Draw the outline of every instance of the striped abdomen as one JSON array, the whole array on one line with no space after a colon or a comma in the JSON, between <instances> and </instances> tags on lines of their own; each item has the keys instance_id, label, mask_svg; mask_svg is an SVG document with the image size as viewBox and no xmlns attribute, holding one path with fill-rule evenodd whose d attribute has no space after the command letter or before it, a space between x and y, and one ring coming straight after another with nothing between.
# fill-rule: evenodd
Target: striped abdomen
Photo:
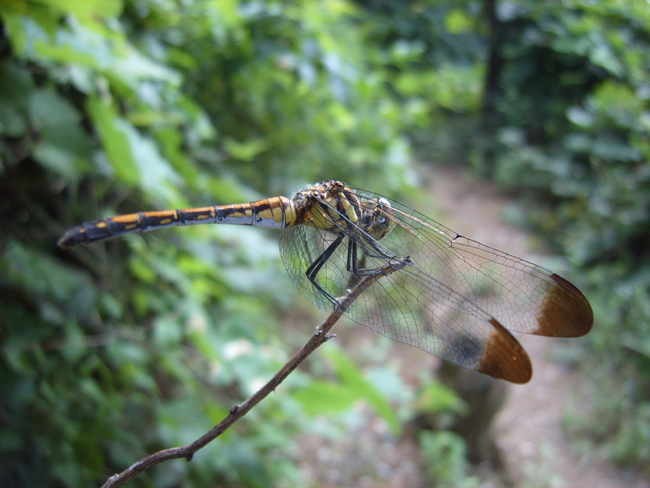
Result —
<instances>
[{"instance_id":1,"label":"striped abdomen","mask_svg":"<svg viewBox=\"0 0 650 488\"><path fill-rule=\"evenodd\" d=\"M249 203L205 207L180 210L173 210L141 212L114 217L85 223L67 232L57 243L59 247L68 247L82 243L91 243L135 232L143 232L166 227L205 224L223 224L250 225L274 228L284 228L296 224L296 210L293 202L285 197L279 196Z\"/></svg>"}]
</instances>

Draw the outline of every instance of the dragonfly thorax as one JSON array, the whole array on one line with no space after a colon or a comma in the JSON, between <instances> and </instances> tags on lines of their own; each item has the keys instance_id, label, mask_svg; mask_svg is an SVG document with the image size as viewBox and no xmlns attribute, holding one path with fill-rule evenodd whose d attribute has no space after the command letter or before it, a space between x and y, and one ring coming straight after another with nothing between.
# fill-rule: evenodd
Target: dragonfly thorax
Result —
<instances>
[{"instance_id":1,"label":"dragonfly thorax","mask_svg":"<svg viewBox=\"0 0 650 488\"><path fill-rule=\"evenodd\" d=\"M344 233L350 235L365 234L377 240L383 239L395 226L395 221L391 218L392 208L389 202L385 198L371 199L358 195L351 188L339 181L331 180L317 184L297 193L293 200L297 213L301 216L296 223L310 226L337 234Z\"/></svg>"}]
</instances>

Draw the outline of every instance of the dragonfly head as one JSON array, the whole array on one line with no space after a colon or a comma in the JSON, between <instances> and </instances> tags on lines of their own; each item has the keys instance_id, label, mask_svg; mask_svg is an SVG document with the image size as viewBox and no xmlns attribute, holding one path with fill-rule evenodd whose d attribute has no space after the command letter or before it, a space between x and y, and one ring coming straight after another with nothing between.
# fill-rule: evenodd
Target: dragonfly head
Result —
<instances>
[{"instance_id":1,"label":"dragonfly head","mask_svg":"<svg viewBox=\"0 0 650 488\"><path fill-rule=\"evenodd\" d=\"M376 240L380 240L393 230L395 226L395 222L392 216L392 207L388 200L384 198L380 198L373 202L374 207L368 209L369 211L369 217L368 222L365 223L364 228L365 231Z\"/></svg>"}]
</instances>

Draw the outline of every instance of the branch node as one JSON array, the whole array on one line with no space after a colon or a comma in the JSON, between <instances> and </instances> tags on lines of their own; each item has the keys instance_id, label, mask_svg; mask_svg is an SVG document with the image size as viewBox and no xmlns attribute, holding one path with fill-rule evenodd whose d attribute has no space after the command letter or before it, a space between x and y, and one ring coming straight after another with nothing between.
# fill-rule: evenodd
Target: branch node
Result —
<instances>
[{"instance_id":1,"label":"branch node","mask_svg":"<svg viewBox=\"0 0 650 488\"><path fill-rule=\"evenodd\" d=\"M324 343L338 336L335 335L337 334L326 334L324 338L323 339L322 343Z\"/></svg>"}]
</instances>

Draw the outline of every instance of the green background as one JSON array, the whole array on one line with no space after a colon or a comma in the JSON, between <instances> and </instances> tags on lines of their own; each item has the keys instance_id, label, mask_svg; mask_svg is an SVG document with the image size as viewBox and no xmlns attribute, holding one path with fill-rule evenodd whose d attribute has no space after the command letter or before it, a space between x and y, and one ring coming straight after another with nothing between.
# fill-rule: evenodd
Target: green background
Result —
<instances>
[{"instance_id":1,"label":"green background","mask_svg":"<svg viewBox=\"0 0 650 488\"><path fill-rule=\"evenodd\" d=\"M586 340L567 353L590 386L592 405L566 422L571 439L619 464L648 472L650 453L650 6L643 0L559 1L430 1L1 0L0 9L0 486L96 486L149 452L193 441L271 376L318 323L309 304L294 290L279 261L276 232L208 226L125 237L110 243L64 251L54 245L66 229L85 221L141 210L232 203L291 193L309 183L332 178L400 199L419 197L415 161L465 166L474 176L492 179L521 204L511 218L544 236L593 304L597 324ZM335 347L321 351L243 421L189 463L176 461L136 478L131 486L302 486L294 459L296 435L318 430L315 416L334 414L327 434L345 436L349 407L363 399L396 431L414 413L403 382L377 360L366 370ZM443 433L422 439L423 454L445 462L444 469L431 470L432 483L470 484L462 459L462 441ZM430 379L436 400L430 409L453 418L463 412L454 393Z\"/></svg>"}]
</instances>

